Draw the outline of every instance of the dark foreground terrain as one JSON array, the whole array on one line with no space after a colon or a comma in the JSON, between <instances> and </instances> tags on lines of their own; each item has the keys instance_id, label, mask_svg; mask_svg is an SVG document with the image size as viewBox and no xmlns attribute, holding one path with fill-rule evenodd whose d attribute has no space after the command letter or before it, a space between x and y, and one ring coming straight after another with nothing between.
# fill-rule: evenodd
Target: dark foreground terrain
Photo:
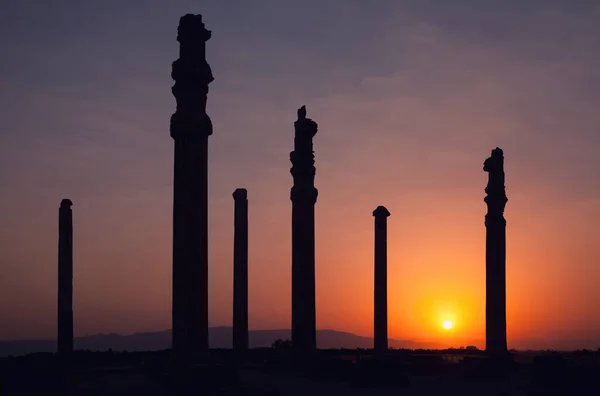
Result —
<instances>
[{"instance_id":1,"label":"dark foreground terrain","mask_svg":"<svg viewBox=\"0 0 600 396\"><path fill-rule=\"evenodd\" d=\"M302 365L292 358L285 343L271 348L252 349L243 359L235 359L231 350L212 350L208 362L186 369L176 369L171 364L169 351L149 352L76 352L68 362L60 360L55 354L43 353L0 359L1 395L256 395L341 395L600 395L600 352L582 351L567 353L544 352L530 353L515 353L509 359L494 360L487 358L479 351L451 350L444 351L406 350L391 351L386 355L375 358L370 350L323 350Z\"/></svg>"}]
</instances>

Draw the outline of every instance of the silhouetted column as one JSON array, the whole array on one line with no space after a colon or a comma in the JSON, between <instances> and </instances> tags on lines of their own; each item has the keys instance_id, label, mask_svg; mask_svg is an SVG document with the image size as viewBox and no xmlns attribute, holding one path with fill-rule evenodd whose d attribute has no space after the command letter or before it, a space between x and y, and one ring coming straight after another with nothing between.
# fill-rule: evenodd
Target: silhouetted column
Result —
<instances>
[{"instance_id":1,"label":"silhouetted column","mask_svg":"<svg viewBox=\"0 0 600 396\"><path fill-rule=\"evenodd\" d=\"M379 206L372 212L375 219L375 223L374 274L374 348L376 352L383 352L388 350L388 332L387 309L387 218L391 213L383 206Z\"/></svg>"},{"instance_id":2,"label":"silhouetted column","mask_svg":"<svg viewBox=\"0 0 600 396\"><path fill-rule=\"evenodd\" d=\"M171 117L170 132L174 142L174 190L173 213L173 257L172 346L176 359L181 362L186 362L203 357L208 349L208 220L207 165L208 138L213 132L212 122L206 112L208 84L213 81L213 75L205 57L205 43L211 38L211 32L205 28L201 15L187 14L180 19L177 39L180 44L180 57L173 63L172 77L175 81L172 91L177 103L176 111Z\"/></svg>"},{"instance_id":3,"label":"silhouetted column","mask_svg":"<svg viewBox=\"0 0 600 396\"><path fill-rule=\"evenodd\" d=\"M72 202L68 199L62 199L59 209L58 265L58 304L57 327L57 347L58 353L62 356L69 356L73 351L73 313L72 306L73 284L73 241Z\"/></svg>"},{"instance_id":4,"label":"silhouetted column","mask_svg":"<svg viewBox=\"0 0 600 396\"><path fill-rule=\"evenodd\" d=\"M317 200L318 191L314 186L315 171L313 145L312 139L316 135L318 127L317 123L310 119L306 118L306 109L304 105L298 111L298 119L294 124L295 130L294 151L289 154L292 165L291 172L294 184L291 190L292 212L292 347L299 352L309 352L316 349L316 319L315 296L315 223L314 206Z\"/></svg>"},{"instance_id":5,"label":"silhouetted column","mask_svg":"<svg viewBox=\"0 0 600 396\"><path fill-rule=\"evenodd\" d=\"M484 163L484 171L489 173L488 185L485 190L487 195L484 200L487 205L488 211L485 217L486 235L486 350L489 355L495 356L507 354L506 319L506 221L504 217L504 211L507 199L505 192L505 180L503 152L499 147L491 151L491 156Z\"/></svg>"},{"instance_id":6,"label":"silhouetted column","mask_svg":"<svg viewBox=\"0 0 600 396\"><path fill-rule=\"evenodd\" d=\"M239 352L247 350L249 341L248 337L248 209L247 190L239 188L233 193L234 203L234 271L233 300L233 349Z\"/></svg>"}]
</instances>

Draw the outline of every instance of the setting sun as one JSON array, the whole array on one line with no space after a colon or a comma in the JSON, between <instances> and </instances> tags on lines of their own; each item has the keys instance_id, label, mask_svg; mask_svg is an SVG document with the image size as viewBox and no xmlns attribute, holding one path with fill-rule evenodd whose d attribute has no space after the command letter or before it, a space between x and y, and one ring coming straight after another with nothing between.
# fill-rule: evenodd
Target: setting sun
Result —
<instances>
[{"instance_id":1,"label":"setting sun","mask_svg":"<svg viewBox=\"0 0 600 396\"><path fill-rule=\"evenodd\" d=\"M451 329L453 326L453 325L452 321L448 320L445 320L443 323L443 328L447 330Z\"/></svg>"}]
</instances>

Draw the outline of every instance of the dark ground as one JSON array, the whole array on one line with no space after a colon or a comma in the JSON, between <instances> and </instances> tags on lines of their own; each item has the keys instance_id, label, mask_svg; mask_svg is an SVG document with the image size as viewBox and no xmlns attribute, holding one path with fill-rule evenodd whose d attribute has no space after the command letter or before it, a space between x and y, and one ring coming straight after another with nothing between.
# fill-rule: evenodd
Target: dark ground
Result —
<instances>
[{"instance_id":1,"label":"dark ground","mask_svg":"<svg viewBox=\"0 0 600 396\"><path fill-rule=\"evenodd\" d=\"M272 348L254 349L248 352L242 364L235 363L231 350L212 350L208 361L204 364L185 370L171 368L170 351L117 353L77 351L69 362L61 362L55 354L44 353L0 359L1 395L211 395L349 395L600 395L600 351L514 353L511 358L499 361L491 360L478 351L453 350L439 351L391 351L385 356L374 358L370 350L323 350L307 364L299 365L293 361L285 344Z\"/></svg>"}]
</instances>

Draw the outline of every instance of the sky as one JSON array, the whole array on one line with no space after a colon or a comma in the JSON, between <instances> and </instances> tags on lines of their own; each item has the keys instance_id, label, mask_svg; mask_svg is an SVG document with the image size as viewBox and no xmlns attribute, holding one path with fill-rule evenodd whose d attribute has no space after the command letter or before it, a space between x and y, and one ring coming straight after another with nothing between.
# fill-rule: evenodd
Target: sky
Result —
<instances>
[{"instance_id":1,"label":"sky","mask_svg":"<svg viewBox=\"0 0 600 396\"><path fill-rule=\"evenodd\" d=\"M168 330L171 323L171 282L173 147L168 124L176 104L171 92L171 63L178 57L177 24L185 13L202 13L213 38L207 42L207 57L216 80L210 85L207 110L215 127L209 140L210 326L232 324L233 190L247 187L249 202L249 324L251 329L290 328L291 243L290 161L297 108L303 105L320 129L314 140L319 196L316 206L316 291L318 328L341 330L370 337L373 330L373 211L379 204L388 207L388 298L390 338L448 345L485 345L485 174L482 163L497 145L504 150L507 194L507 319L509 348L596 348L600 346L600 181L600 5L597 1L499 0L350 0L78 1L4 0L0 2L0 280L0 339L53 338L56 334L57 255L58 206L63 197L74 202L74 335ZM453 329L443 330L443 320L453 320Z\"/></svg>"}]
</instances>

